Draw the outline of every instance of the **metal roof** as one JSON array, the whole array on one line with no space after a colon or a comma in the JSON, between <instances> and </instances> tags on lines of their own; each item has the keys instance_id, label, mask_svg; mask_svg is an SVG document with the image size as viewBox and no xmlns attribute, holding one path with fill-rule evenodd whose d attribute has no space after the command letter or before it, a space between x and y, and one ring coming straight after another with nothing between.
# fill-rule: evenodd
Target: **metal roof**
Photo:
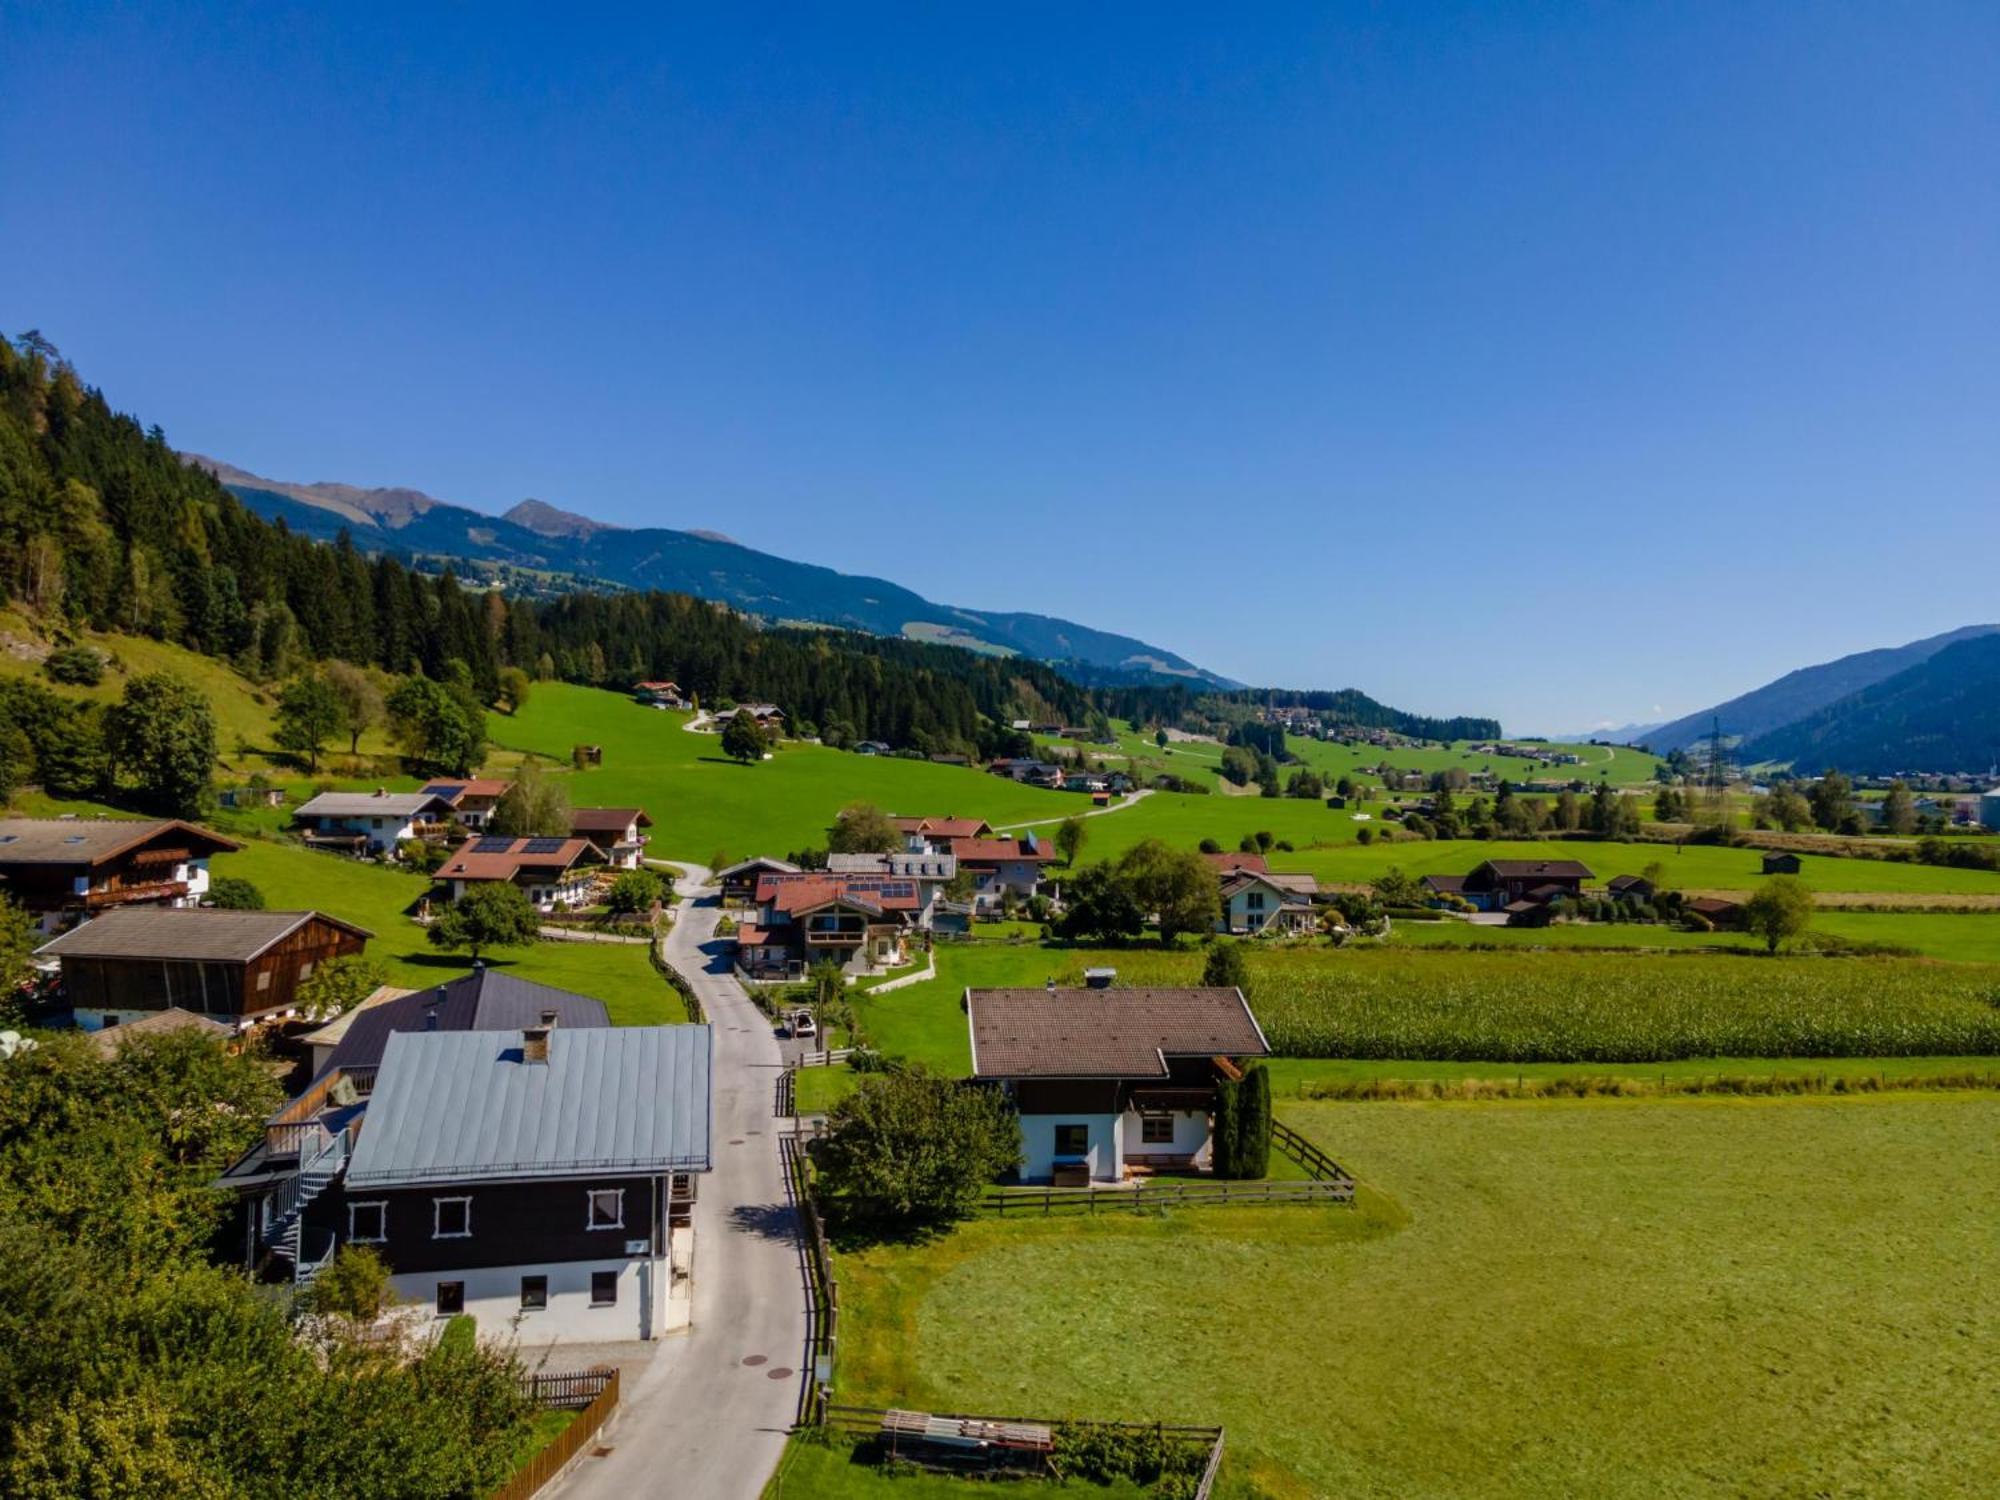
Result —
<instances>
[{"instance_id":1,"label":"metal roof","mask_svg":"<svg viewBox=\"0 0 2000 1500\"><path fill-rule=\"evenodd\" d=\"M325 792L316 796L296 809L295 817L335 817L380 816L413 817L422 812L433 811L449 814L453 805L444 797L430 792L388 793Z\"/></svg>"},{"instance_id":2,"label":"metal roof","mask_svg":"<svg viewBox=\"0 0 2000 1500\"><path fill-rule=\"evenodd\" d=\"M390 1035L348 1173L348 1190L461 1182L709 1170L711 1030L694 1025L569 1030L559 1025L548 1037L548 1062L525 1062L520 1031L401 1032Z\"/></svg>"},{"instance_id":3,"label":"metal roof","mask_svg":"<svg viewBox=\"0 0 2000 1500\"><path fill-rule=\"evenodd\" d=\"M380 1064L391 1035L398 1032L518 1031L521 1027L535 1024L544 1012L556 1012L559 1028L606 1028L611 1024L606 1007L600 1000L482 967L451 981L421 991L406 991L382 1003L348 1013L340 1019L347 1023L322 1071Z\"/></svg>"},{"instance_id":4,"label":"metal roof","mask_svg":"<svg viewBox=\"0 0 2000 1500\"><path fill-rule=\"evenodd\" d=\"M43 945L37 952L61 958L108 958L229 963L250 962L280 940L316 920L367 939L374 935L367 930L317 911L254 911L206 908L180 909L129 907L108 911Z\"/></svg>"}]
</instances>

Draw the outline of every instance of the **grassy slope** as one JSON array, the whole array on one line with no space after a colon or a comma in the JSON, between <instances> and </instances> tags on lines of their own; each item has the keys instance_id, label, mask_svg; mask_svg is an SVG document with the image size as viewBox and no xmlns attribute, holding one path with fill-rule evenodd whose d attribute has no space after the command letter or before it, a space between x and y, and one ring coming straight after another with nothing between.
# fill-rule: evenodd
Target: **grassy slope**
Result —
<instances>
[{"instance_id":1,"label":"grassy slope","mask_svg":"<svg viewBox=\"0 0 2000 1500\"><path fill-rule=\"evenodd\" d=\"M824 831L841 807L856 800L872 801L892 812L981 816L996 822L1061 817L1084 807L1082 797L1022 787L981 771L787 744L770 761L745 767L723 757L717 736L685 733L681 726L689 716L640 707L621 695L559 684L539 684L519 716L491 720L495 741L567 760L574 743L602 744L605 765L573 777L572 798L581 805L644 805L654 819L653 854L705 862L718 849L734 858L824 844Z\"/></svg>"},{"instance_id":2,"label":"grassy slope","mask_svg":"<svg viewBox=\"0 0 2000 1500\"><path fill-rule=\"evenodd\" d=\"M1960 1095L1823 1100L1421 1105L1288 1105L1285 1111L1368 1184L1360 1210L1210 1211L1136 1220L975 1223L934 1244L843 1256L842 1396L859 1401L1226 1423L1234 1462L1288 1495L1984 1494L2000 1457L1988 1396L2000 1374L2000 1301L1969 1293L2000 1278L2000 1098ZM1258 1337L1282 1308L1288 1337Z\"/></svg>"}]
</instances>

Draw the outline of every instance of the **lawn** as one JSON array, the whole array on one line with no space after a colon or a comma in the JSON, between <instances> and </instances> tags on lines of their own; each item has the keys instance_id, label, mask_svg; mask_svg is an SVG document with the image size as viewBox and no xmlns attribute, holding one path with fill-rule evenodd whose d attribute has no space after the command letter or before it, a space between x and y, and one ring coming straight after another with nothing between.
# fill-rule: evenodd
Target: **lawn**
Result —
<instances>
[{"instance_id":1,"label":"lawn","mask_svg":"<svg viewBox=\"0 0 2000 1500\"><path fill-rule=\"evenodd\" d=\"M1226 1424L1232 1471L1280 1495L1470 1496L1847 1495L1986 1496L2000 1461L1991 1397L2000 1373L2000 1100L1984 1094L1845 1099L1286 1106L1285 1112L1365 1183L1357 1209L1207 1210L1153 1218L972 1223L933 1243L842 1254L841 1399L872 1404Z\"/></svg>"},{"instance_id":2,"label":"lawn","mask_svg":"<svg viewBox=\"0 0 2000 1500\"><path fill-rule=\"evenodd\" d=\"M214 875L245 877L258 887L271 909L317 908L373 931L367 954L385 965L391 983L413 987L438 984L470 969L466 955L436 951L405 912L430 887L426 878L373 864L287 845L251 840L239 853L220 855L211 863ZM678 994L652 969L644 946L544 941L525 949L501 950L485 956L488 964L500 971L604 1000L615 1024L656 1024L686 1020Z\"/></svg>"},{"instance_id":3,"label":"lawn","mask_svg":"<svg viewBox=\"0 0 2000 1500\"><path fill-rule=\"evenodd\" d=\"M569 775L572 800L578 805L643 806L653 819L651 854L706 863L719 851L733 859L825 845L825 830L843 805L871 800L891 813L976 815L993 821L1057 819L1085 809L1087 798L1029 788L984 772L889 757L867 757L789 741L768 761L745 767L722 756L718 736L684 732L688 715L642 707L620 693L541 682L519 715L490 717L489 730L494 743L553 756L567 767L572 746L580 742L603 746L603 767Z\"/></svg>"}]
</instances>

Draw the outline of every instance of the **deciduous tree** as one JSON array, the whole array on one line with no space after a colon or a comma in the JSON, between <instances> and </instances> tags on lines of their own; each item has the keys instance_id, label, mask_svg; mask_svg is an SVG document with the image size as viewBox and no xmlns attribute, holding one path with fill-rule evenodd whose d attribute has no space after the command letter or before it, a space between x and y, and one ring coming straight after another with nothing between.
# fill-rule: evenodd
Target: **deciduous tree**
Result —
<instances>
[{"instance_id":1,"label":"deciduous tree","mask_svg":"<svg viewBox=\"0 0 2000 1500\"><path fill-rule=\"evenodd\" d=\"M1743 917L1746 928L1765 940L1768 953L1775 954L1782 945L1801 936L1810 929L1814 909L1811 890L1795 876L1779 875L1768 878L1744 905Z\"/></svg>"},{"instance_id":2,"label":"deciduous tree","mask_svg":"<svg viewBox=\"0 0 2000 1500\"><path fill-rule=\"evenodd\" d=\"M1017 1118L1001 1092L915 1070L864 1076L858 1089L832 1107L827 1132L809 1148L836 1214L862 1222L901 1229L937 1226L968 1214L984 1188L1020 1161L1020 1132Z\"/></svg>"},{"instance_id":3,"label":"deciduous tree","mask_svg":"<svg viewBox=\"0 0 2000 1500\"><path fill-rule=\"evenodd\" d=\"M492 881L475 884L431 921L428 940L435 946L448 950L465 949L474 960L489 949L530 945L539 939L539 916L523 891L507 881Z\"/></svg>"},{"instance_id":4,"label":"deciduous tree","mask_svg":"<svg viewBox=\"0 0 2000 1500\"><path fill-rule=\"evenodd\" d=\"M187 681L168 673L153 673L131 678L119 703L106 712L106 742L115 766L132 775L140 801L153 810L175 817L195 816L209 788L216 755L214 718L207 699Z\"/></svg>"}]
</instances>

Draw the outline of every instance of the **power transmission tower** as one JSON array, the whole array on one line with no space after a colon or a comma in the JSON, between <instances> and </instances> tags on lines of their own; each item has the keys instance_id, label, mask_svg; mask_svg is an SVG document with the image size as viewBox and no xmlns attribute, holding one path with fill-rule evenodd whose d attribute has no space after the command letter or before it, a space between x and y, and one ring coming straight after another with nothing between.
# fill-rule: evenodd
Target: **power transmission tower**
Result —
<instances>
[{"instance_id":1,"label":"power transmission tower","mask_svg":"<svg viewBox=\"0 0 2000 1500\"><path fill-rule=\"evenodd\" d=\"M1720 807L1730 782L1731 770L1718 716L1712 718L1711 730L1706 741L1705 763L1703 767L1703 785L1713 806Z\"/></svg>"}]
</instances>

